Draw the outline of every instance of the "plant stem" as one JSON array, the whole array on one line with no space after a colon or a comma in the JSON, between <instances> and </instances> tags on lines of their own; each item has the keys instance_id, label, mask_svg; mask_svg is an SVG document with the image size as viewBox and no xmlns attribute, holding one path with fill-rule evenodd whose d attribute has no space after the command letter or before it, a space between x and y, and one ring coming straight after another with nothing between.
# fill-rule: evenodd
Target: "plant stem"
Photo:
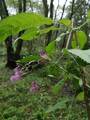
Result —
<instances>
[{"instance_id":1,"label":"plant stem","mask_svg":"<svg viewBox=\"0 0 90 120\"><path fill-rule=\"evenodd\" d=\"M85 73L84 67L81 71L82 71L82 75L83 83L84 97L85 102L87 111L88 119L89 120L90 120L90 105L88 97L88 88L86 84Z\"/></svg>"}]
</instances>

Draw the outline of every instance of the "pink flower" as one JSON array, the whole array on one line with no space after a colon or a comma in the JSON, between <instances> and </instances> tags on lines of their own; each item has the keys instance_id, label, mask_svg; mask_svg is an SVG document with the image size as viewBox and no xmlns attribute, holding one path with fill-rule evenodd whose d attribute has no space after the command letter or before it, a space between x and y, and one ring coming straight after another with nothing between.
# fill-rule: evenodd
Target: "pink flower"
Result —
<instances>
[{"instance_id":1,"label":"pink flower","mask_svg":"<svg viewBox=\"0 0 90 120\"><path fill-rule=\"evenodd\" d=\"M30 92L37 92L39 90L39 86L34 80L31 84Z\"/></svg>"},{"instance_id":2,"label":"pink flower","mask_svg":"<svg viewBox=\"0 0 90 120\"><path fill-rule=\"evenodd\" d=\"M50 60L50 59L46 52L42 50L41 52L40 50L40 57L44 58L45 59Z\"/></svg>"},{"instance_id":3,"label":"pink flower","mask_svg":"<svg viewBox=\"0 0 90 120\"><path fill-rule=\"evenodd\" d=\"M46 55L46 52L42 50L41 49L40 54L41 58L42 56Z\"/></svg>"},{"instance_id":4,"label":"pink flower","mask_svg":"<svg viewBox=\"0 0 90 120\"><path fill-rule=\"evenodd\" d=\"M22 75L22 73L19 67L17 67L14 69L14 73L10 78L10 80L13 81L20 80Z\"/></svg>"},{"instance_id":5,"label":"pink flower","mask_svg":"<svg viewBox=\"0 0 90 120\"><path fill-rule=\"evenodd\" d=\"M22 73L21 69L18 67L17 66L14 70L14 74L18 74L21 75Z\"/></svg>"},{"instance_id":6,"label":"pink flower","mask_svg":"<svg viewBox=\"0 0 90 120\"><path fill-rule=\"evenodd\" d=\"M18 75L12 75L10 78L11 81L15 81L21 79L21 76L17 74Z\"/></svg>"}]
</instances>

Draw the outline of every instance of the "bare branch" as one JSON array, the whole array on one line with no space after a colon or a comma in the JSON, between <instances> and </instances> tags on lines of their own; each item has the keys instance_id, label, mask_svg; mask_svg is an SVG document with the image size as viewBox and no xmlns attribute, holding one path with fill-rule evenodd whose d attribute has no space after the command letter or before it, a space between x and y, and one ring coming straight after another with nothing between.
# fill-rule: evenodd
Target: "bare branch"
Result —
<instances>
[{"instance_id":1,"label":"bare branch","mask_svg":"<svg viewBox=\"0 0 90 120\"><path fill-rule=\"evenodd\" d=\"M57 7L55 11L55 15L54 20L56 19L57 13L59 6L59 0L58 0L58 4Z\"/></svg>"},{"instance_id":2,"label":"bare branch","mask_svg":"<svg viewBox=\"0 0 90 120\"><path fill-rule=\"evenodd\" d=\"M64 14L65 9L67 1L68 0L66 0L64 5L63 6L61 17L60 19L62 19Z\"/></svg>"},{"instance_id":3,"label":"bare branch","mask_svg":"<svg viewBox=\"0 0 90 120\"><path fill-rule=\"evenodd\" d=\"M74 23L74 18L72 18L72 29L68 37L67 44L66 45L66 49L72 48L71 47L71 43L73 35L73 31Z\"/></svg>"}]
</instances>

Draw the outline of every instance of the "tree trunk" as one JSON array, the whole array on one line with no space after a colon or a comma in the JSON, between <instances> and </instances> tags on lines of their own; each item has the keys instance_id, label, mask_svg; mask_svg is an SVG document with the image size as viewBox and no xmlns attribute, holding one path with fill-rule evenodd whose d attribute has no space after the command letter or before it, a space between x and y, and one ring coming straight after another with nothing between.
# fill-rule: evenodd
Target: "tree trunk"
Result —
<instances>
[{"instance_id":1,"label":"tree trunk","mask_svg":"<svg viewBox=\"0 0 90 120\"><path fill-rule=\"evenodd\" d=\"M87 86L86 77L85 72L85 68L81 68L81 72L83 83L83 87L84 95L84 99L86 106L87 113L88 117L88 120L90 120L90 106L89 93L89 88Z\"/></svg>"},{"instance_id":2,"label":"tree trunk","mask_svg":"<svg viewBox=\"0 0 90 120\"><path fill-rule=\"evenodd\" d=\"M53 3L54 0L51 0L50 7L50 18L53 19L54 6ZM48 34L48 38L46 46L47 45L50 43L50 42L52 38L52 32L51 30ZM51 26L52 26L52 25L51 24Z\"/></svg>"},{"instance_id":3,"label":"tree trunk","mask_svg":"<svg viewBox=\"0 0 90 120\"><path fill-rule=\"evenodd\" d=\"M14 57L14 50L12 44L12 36L10 36L5 40L5 44L7 49L7 60L6 67L12 68L16 67L16 63ZM1 8L1 19L3 19L9 16L7 8L5 1L6 0L0 0Z\"/></svg>"},{"instance_id":4,"label":"tree trunk","mask_svg":"<svg viewBox=\"0 0 90 120\"><path fill-rule=\"evenodd\" d=\"M7 62L6 67L10 67L8 68L12 69L16 67L16 64L14 52L12 45L12 36L9 36L5 41L6 46L7 50Z\"/></svg>"},{"instance_id":5,"label":"tree trunk","mask_svg":"<svg viewBox=\"0 0 90 120\"><path fill-rule=\"evenodd\" d=\"M53 19L54 6L53 4L54 0L51 0L50 7L50 18Z\"/></svg>"},{"instance_id":6,"label":"tree trunk","mask_svg":"<svg viewBox=\"0 0 90 120\"><path fill-rule=\"evenodd\" d=\"M44 12L44 16L47 17L48 17L48 7L47 0L42 0L43 4Z\"/></svg>"},{"instance_id":7,"label":"tree trunk","mask_svg":"<svg viewBox=\"0 0 90 120\"><path fill-rule=\"evenodd\" d=\"M16 60L20 59L20 53L22 48L23 42L22 38L21 40L20 38L17 43L17 45L15 53L15 58ZM19 13L27 11L26 10L26 0L18 0L19 6ZM21 33L20 31L18 36L21 36L24 32L25 31L21 31Z\"/></svg>"}]
</instances>

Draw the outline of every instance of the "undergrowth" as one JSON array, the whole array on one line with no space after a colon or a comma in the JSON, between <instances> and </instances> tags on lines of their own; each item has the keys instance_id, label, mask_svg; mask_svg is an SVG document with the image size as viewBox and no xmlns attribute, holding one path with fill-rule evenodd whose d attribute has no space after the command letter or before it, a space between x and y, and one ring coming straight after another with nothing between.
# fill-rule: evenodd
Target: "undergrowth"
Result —
<instances>
[{"instance_id":1,"label":"undergrowth","mask_svg":"<svg viewBox=\"0 0 90 120\"><path fill-rule=\"evenodd\" d=\"M13 84L10 80L10 77L12 73L12 71L4 67L5 65L3 58L2 59L0 62L0 120L87 120L86 108L83 102L81 103L80 101L80 103L74 100L75 95L69 95L71 94L67 92L67 93L61 89L58 94L56 92L56 94L52 91L52 87L59 81L57 80L61 80L63 76L62 77L62 72L58 70L58 66L48 65L48 66L41 69L36 70L31 72L31 73L26 76L25 76L20 80L19 80L14 83ZM39 90L35 93L30 92L30 89L32 81L36 81L37 82L39 86ZM55 109L50 111L52 112L47 112L49 109L51 107L61 101L61 106L64 106L60 109L54 108ZM69 87L71 90L72 82L70 82ZM49 76L52 74L56 77L53 77ZM63 101L67 101L66 102L64 105ZM69 88L64 88L67 90ZM58 75L59 73L59 77L57 77Z\"/></svg>"}]
</instances>

